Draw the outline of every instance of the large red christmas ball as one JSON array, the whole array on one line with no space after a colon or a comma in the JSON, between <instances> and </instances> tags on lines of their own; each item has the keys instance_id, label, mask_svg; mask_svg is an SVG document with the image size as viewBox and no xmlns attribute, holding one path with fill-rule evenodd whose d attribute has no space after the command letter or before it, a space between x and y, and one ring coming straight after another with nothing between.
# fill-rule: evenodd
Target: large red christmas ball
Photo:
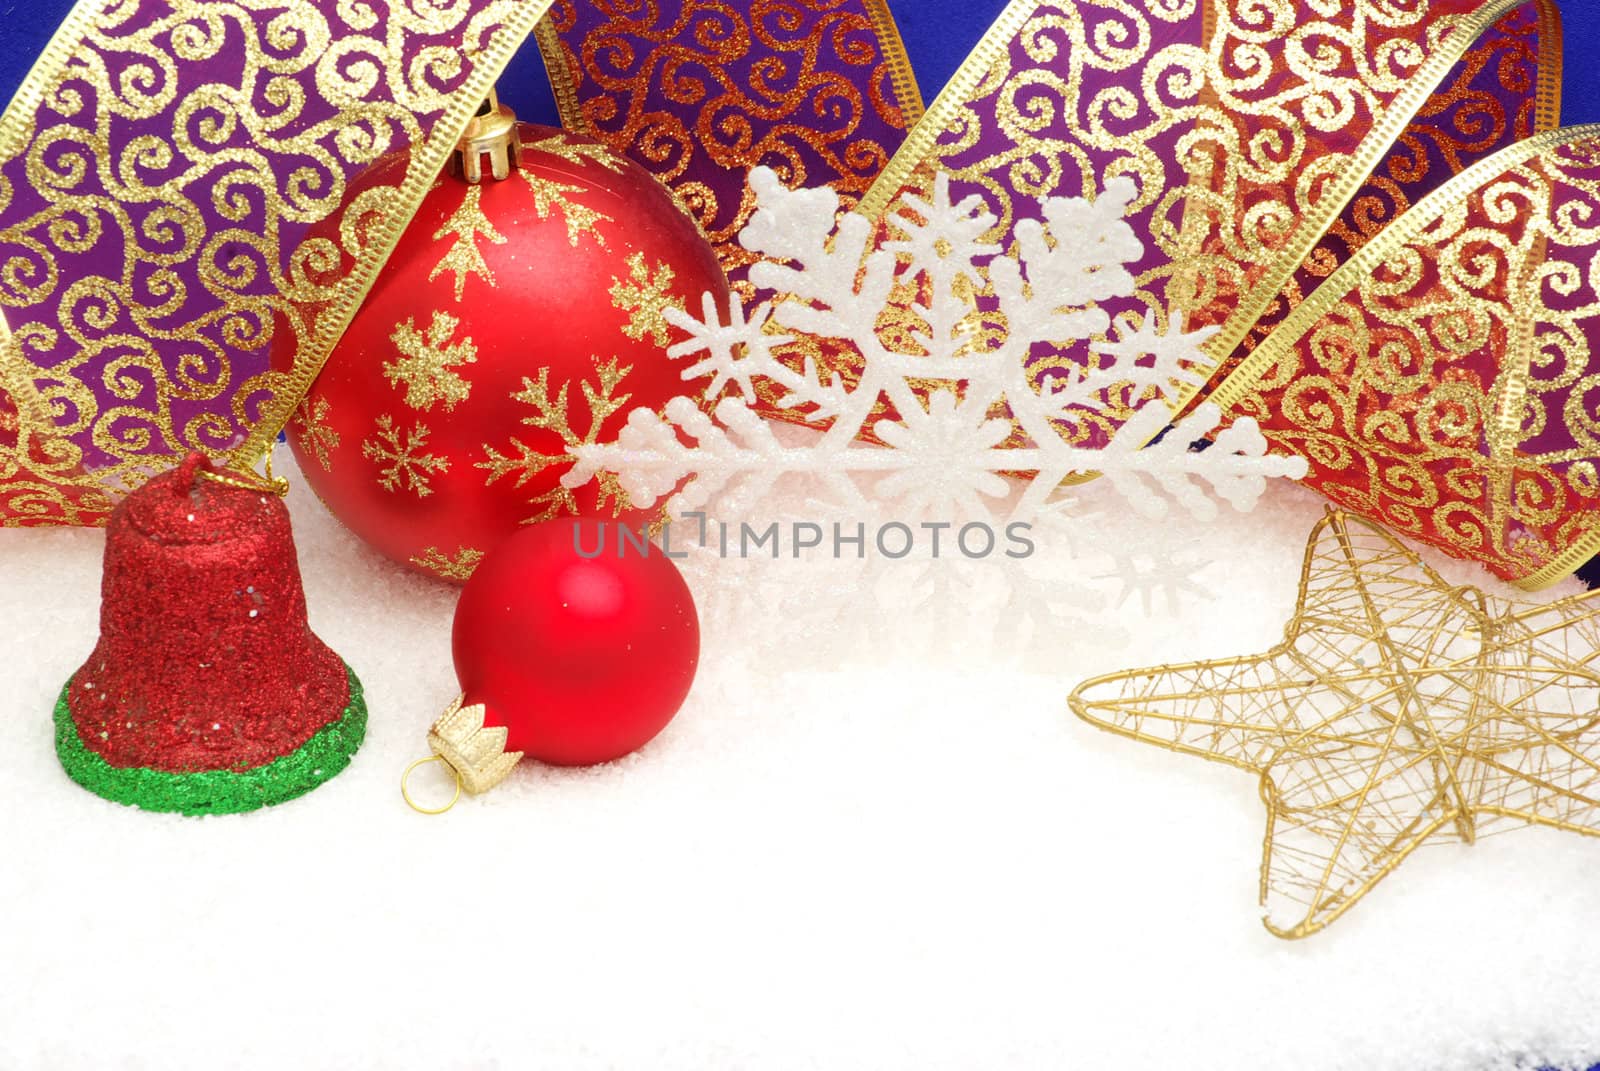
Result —
<instances>
[{"instance_id":1,"label":"large red christmas ball","mask_svg":"<svg viewBox=\"0 0 1600 1071\"><path fill-rule=\"evenodd\" d=\"M689 389L663 351L685 335L662 318L669 306L699 310L706 291L725 303L728 285L712 249L697 226L647 172L591 140L553 128L508 123L521 148L508 177L470 182L451 169L427 196L344 337L289 423L288 436L305 478L333 513L364 540L395 560L459 582L487 553L523 524L567 516L631 517L624 491L605 480L571 492L559 484L577 444L611 441L634 407L656 408Z\"/></svg>"},{"instance_id":2,"label":"large red christmas ball","mask_svg":"<svg viewBox=\"0 0 1600 1071\"><path fill-rule=\"evenodd\" d=\"M621 758L652 740L677 713L693 682L699 653L699 624L691 594L678 568L660 549L640 539L622 540L619 525L570 520L543 524L518 532L489 556L462 590L453 625L453 659L466 704L484 705L483 725L507 729L506 749L555 765L587 765Z\"/></svg>"}]
</instances>

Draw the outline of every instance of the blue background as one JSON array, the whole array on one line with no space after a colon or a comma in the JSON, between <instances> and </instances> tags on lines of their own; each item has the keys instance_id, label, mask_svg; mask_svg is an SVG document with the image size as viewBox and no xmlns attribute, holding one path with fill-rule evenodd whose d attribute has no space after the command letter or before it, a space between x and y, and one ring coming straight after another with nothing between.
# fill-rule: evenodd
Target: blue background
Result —
<instances>
[{"instance_id":1,"label":"blue background","mask_svg":"<svg viewBox=\"0 0 1600 1071\"><path fill-rule=\"evenodd\" d=\"M930 102L1003 6L1006 0L889 0L913 65L925 102ZM0 100L8 100L54 29L70 8L72 0L0 0ZM1561 5L1567 41L1563 119L1565 125L1600 121L1600 64L1585 61L1585 43L1600 38L1600 4L1593 0L1565 0ZM555 124L557 117L537 48L530 42L524 46L500 84L501 97L525 120Z\"/></svg>"},{"instance_id":2,"label":"blue background","mask_svg":"<svg viewBox=\"0 0 1600 1071\"><path fill-rule=\"evenodd\" d=\"M930 103L964 56L1003 7L1006 0L889 0L909 53L925 100ZM71 0L0 0L0 100L8 99L53 30L71 6ZM1584 62L1584 43L1600 37L1600 4L1593 0L1564 0L1561 5L1567 38L1565 82L1564 120L1567 125L1600 121L1600 64ZM557 118L536 47L530 41L519 54L501 85L501 97L525 119L553 124Z\"/></svg>"}]
</instances>

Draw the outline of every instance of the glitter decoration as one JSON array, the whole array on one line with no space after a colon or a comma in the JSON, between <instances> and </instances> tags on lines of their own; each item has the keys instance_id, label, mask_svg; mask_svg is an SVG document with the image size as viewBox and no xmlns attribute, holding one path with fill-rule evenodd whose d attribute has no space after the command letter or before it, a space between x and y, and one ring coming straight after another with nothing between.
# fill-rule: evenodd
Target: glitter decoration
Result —
<instances>
[{"instance_id":1,"label":"glitter decoration","mask_svg":"<svg viewBox=\"0 0 1600 1071\"><path fill-rule=\"evenodd\" d=\"M193 454L179 468L150 480L114 509L107 530L99 641L63 691L58 712L58 752L74 779L104 796L153 809L195 813L245 810L300 794L344 767L362 738L366 716L352 672L310 629L287 509L276 494L215 473L203 455Z\"/></svg>"},{"instance_id":2,"label":"glitter decoration","mask_svg":"<svg viewBox=\"0 0 1600 1071\"><path fill-rule=\"evenodd\" d=\"M344 770L363 742L367 723L367 711L361 686L354 672L347 668L350 700L338 720L322 728L296 750L255 768L204 770L184 773L149 768L114 766L84 744L73 720L69 702L70 684L63 689L55 709L55 735L58 758L70 778L98 796L146 810L190 815L242 813L290 800L311 790Z\"/></svg>"},{"instance_id":3,"label":"glitter decoration","mask_svg":"<svg viewBox=\"0 0 1600 1071\"><path fill-rule=\"evenodd\" d=\"M1258 776L1268 815L1261 888L1265 925L1276 936L1300 939L1338 919L1418 847L1438 840L1471 843L1485 834L1531 824L1600 836L1600 677L1590 668L1600 654L1600 591L1548 603L1507 602L1470 586L1449 585L1408 548L1377 527L1332 510L1310 534L1297 608L1281 644L1263 655L1128 671L1085 681L1069 698L1075 714L1100 728L1152 744L1243 768Z\"/></svg>"}]
</instances>

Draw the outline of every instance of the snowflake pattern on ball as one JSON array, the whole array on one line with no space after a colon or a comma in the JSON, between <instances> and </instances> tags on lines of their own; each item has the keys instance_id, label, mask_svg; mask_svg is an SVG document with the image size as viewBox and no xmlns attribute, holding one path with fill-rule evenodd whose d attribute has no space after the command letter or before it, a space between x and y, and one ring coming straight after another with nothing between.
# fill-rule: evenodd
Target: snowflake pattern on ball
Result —
<instances>
[{"instance_id":1,"label":"snowflake pattern on ball","mask_svg":"<svg viewBox=\"0 0 1600 1071\"><path fill-rule=\"evenodd\" d=\"M614 278L609 293L615 307L628 313L628 323L621 328L623 335L635 340L642 340L648 335L658 346L666 346L670 339L668 314L681 312L678 301L669 290L675 274L667 264L658 264L653 275L642 254L636 251L626 260L629 270L629 279Z\"/></svg>"},{"instance_id":2,"label":"snowflake pattern on ball","mask_svg":"<svg viewBox=\"0 0 1600 1071\"><path fill-rule=\"evenodd\" d=\"M527 169L518 169L514 172L526 182L534 196L535 210L540 221L549 219L553 211L559 207L566 227L569 243L573 248L577 248L581 236L588 235L603 249L606 245L605 238L597 228L600 222L614 222L612 217L573 199L570 195L583 193L582 187L542 177Z\"/></svg>"},{"instance_id":3,"label":"snowflake pattern on ball","mask_svg":"<svg viewBox=\"0 0 1600 1071\"><path fill-rule=\"evenodd\" d=\"M398 428L392 416L385 414L377 417L375 437L362 442L362 455L379 466L379 484L390 493L403 489L423 498L433 493L430 483L431 475L448 471L450 459L425 451L431 429L421 423L410 429Z\"/></svg>"},{"instance_id":4,"label":"snowflake pattern on ball","mask_svg":"<svg viewBox=\"0 0 1600 1071\"><path fill-rule=\"evenodd\" d=\"M856 213L838 217L839 197L830 189L789 191L770 169L757 168L750 179L760 206L740 236L743 247L766 258L750 270L757 287L788 296L746 312L736 294L725 319L708 294L700 319L669 307L661 315L690 336L667 350L672 359L697 358L683 373L685 380L710 376L709 398L731 388L708 417L691 397L677 397L660 412L636 408L614 443L582 446L564 483L573 488L611 472L636 506L646 507L669 495L668 513L698 509L716 494L733 491L741 502L755 502L787 475L823 478L848 501L862 501L851 475L880 476L876 495L907 502L916 517L952 511L983 517L1011 491L1006 475L1026 480L1024 494L1008 508L1007 520L1033 519L1050 504L1065 481L1098 472L1143 516L1160 520L1174 501L1201 521L1215 517L1219 497L1243 512L1253 507L1270 477L1304 475L1304 459L1271 455L1253 419L1223 426L1219 409L1204 403L1176 422L1164 401L1198 380L1202 346L1216 329L1189 332L1151 323L1113 322L1097 302L1131 292L1137 283L1128 268L1145 249L1123 216L1136 191L1129 179L1113 179L1096 199L1053 197L1042 201L1044 221L1020 220L1009 252L983 238L997 222L976 194L951 203L947 176L939 176L930 202L909 196L890 224L898 237L871 251L873 226ZM809 420L828 422L827 431L809 448L784 447L753 409L758 379L777 387L779 408L803 408ZM794 358L787 348L800 337L843 341L861 354L857 382L820 378L814 361ZM1097 364L1036 377L1028 358L1035 341L1090 340ZM1072 426L1113 396L1129 404L1133 412L1103 447L1075 443ZM878 327L896 288L916 284L909 337L919 353L889 347ZM989 295L1007 329L984 346L973 343L978 294ZM1015 427L1027 437L1024 446L1006 447Z\"/></svg>"},{"instance_id":5,"label":"snowflake pattern on ball","mask_svg":"<svg viewBox=\"0 0 1600 1071\"><path fill-rule=\"evenodd\" d=\"M559 157L574 165L596 164L614 173L622 171L623 161L602 143L571 139L565 131L557 131L536 141L520 143L520 150L546 153Z\"/></svg>"},{"instance_id":6,"label":"snowflake pattern on ball","mask_svg":"<svg viewBox=\"0 0 1600 1071\"><path fill-rule=\"evenodd\" d=\"M435 546L430 545L409 560L412 564L444 578L464 583L470 578L484 557L484 552L476 548L458 547L455 555L448 555Z\"/></svg>"},{"instance_id":7,"label":"snowflake pattern on ball","mask_svg":"<svg viewBox=\"0 0 1600 1071\"><path fill-rule=\"evenodd\" d=\"M564 450L553 454L528 444L514 434L500 449L488 442L481 444L485 459L474 467L486 472L485 486L509 476L519 489L547 468L573 461L573 449L597 442L602 426L629 401L631 395L617 390L632 369L612 357L604 360L592 356L595 380L581 382L579 388L590 414L589 426L581 436L571 425L569 413L569 382L563 382L552 390L548 368L539 368L536 378L522 377L522 389L511 394L511 399L527 407L529 412L520 419L522 424L560 436ZM581 512L572 489L559 483L549 491L531 497L528 504L533 511L524 523L536 523ZM622 511L626 503L612 473L600 473L597 506L602 512L609 508L614 515Z\"/></svg>"},{"instance_id":8,"label":"snowflake pattern on ball","mask_svg":"<svg viewBox=\"0 0 1600 1071\"><path fill-rule=\"evenodd\" d=\"M324 471L331 471L331 452L340 446L341 437L337 431L328 424L330 404L325 398L317 398L314 404L309 397L302 400L295 413L294 421L302 430L302 442Z\"/></svg>"},{"instance_id":9,"label":"snowflake pattern on ball","mask_svg":"<svg viewBox=\"0 0 1600 1071\"><path fill-rule=\"evenodd\" d=\"M477 362L477 349L471 338L451 339L461 322L449 313L436 310L426 332L419 330L412 317L396 327L390 338L400 358L382 364L382 375L393 386L404 385L406 405L425 412L441 402L447 412L470 395L471 383L456 371L457 366Z\"/></svg>"},{"instance_id":10,"label":"snowflake pattern on ball","mask_svg":"<svg viewBox=\"0 0 1600 1071\"><path fill-rule=\"evenodd\" d=\"M508 239L498 231L481 208L482 185L470 185L459 207L432 236L436 242L451 236L456 237L450 249L436 264L428 276L430 282L446 271L454 274L454 299L459 304L462 299L467 276L480 277L491 289L497 286L496 280L477 243L480 238L494 245L505 245Z\"/></svg>"}]
</instances>

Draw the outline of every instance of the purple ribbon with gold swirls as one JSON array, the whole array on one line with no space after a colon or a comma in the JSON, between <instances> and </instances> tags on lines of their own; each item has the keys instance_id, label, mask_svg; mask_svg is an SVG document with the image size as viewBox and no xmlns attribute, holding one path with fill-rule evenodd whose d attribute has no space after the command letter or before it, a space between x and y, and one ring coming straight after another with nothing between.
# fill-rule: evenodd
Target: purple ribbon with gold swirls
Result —
<instances>
[{"instance_id":1,"label":"purple ribbon with gold swirls","mask_svg":"<svg viewBox=\"0 0 1600 1071\"><path fill-rule=\"evenodd\" d=\"M618 5L559 0L537 32L566 127L594 136L644 165L688 207L719 251L735 286L740 286L752 257L735 243L755 201L744 177L753 166L771 166L790 187L831 185L851 207L885 169L909 127L923 115L921 97L884 0L845 4L786 0L665 0L651 4Z\"/></svg>"}]
</instances>

